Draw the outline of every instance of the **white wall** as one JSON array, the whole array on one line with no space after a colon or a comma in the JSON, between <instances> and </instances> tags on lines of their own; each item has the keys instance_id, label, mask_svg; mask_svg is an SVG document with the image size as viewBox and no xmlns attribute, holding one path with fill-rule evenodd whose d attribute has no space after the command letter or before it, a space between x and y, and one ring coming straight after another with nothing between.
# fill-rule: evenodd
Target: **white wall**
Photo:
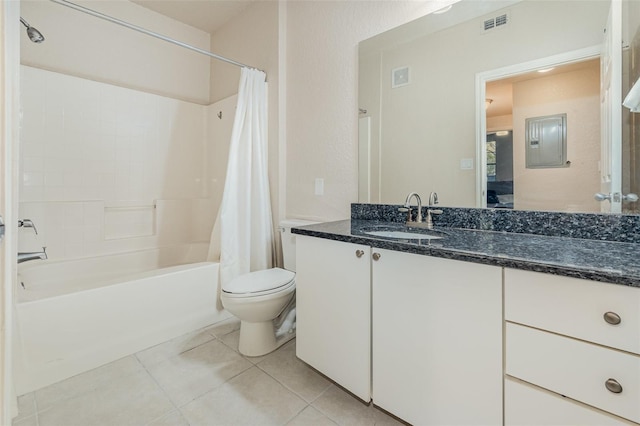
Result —
<instances>
[{"instance_id":1,"label":"white wall","mask_svg":"<svg viewBox=\"0 0 640 426\"><path fill-rule=\"evenodd\" d=\"M397 1L287 1L286 48L287 71L286 126L287 141L286 216L324 220L348 219L350 212L350 204L358 200L358 102L357 84L358 70L358 42L442 7L443 2L433 1L421 2ZM324 178L324 196L314 195L314 178Z\"/></svg>"},{"instance_id":2,"label":"white wall","mask_svg":"<svg viewBox=\"0 0 640 426\"><path fill-rule=\"evenodd\" d=\"M21 64L59 72L139 90L203 104L209 103L209 85L210 61L208 57L54 3L42 0L21 0L21 14L24 19L43 33L46 39L42 44L31 43L24 30L21 35ZM209 34L174 20L128 1L80 1L74 2L81 5L203 49L209 50Z\"/></svg>"},{"instance_id":3,"label":"white wall","mask_svg":"<svg viewBox=\"0 0 640 426\"><path fill-rule=\"evenodd\" d=\"M22 89L21 98L23 113L20 147L20 217L33 219L40 233L36 236L31 229L20 229L20 251L30 251L46 245L51 259L81 257L193 241L207 241L212 224L200 211L214 210L208 197L205 151L206 118L204 106L34 68L22 66Z\"/></svg>"}]
</instances>

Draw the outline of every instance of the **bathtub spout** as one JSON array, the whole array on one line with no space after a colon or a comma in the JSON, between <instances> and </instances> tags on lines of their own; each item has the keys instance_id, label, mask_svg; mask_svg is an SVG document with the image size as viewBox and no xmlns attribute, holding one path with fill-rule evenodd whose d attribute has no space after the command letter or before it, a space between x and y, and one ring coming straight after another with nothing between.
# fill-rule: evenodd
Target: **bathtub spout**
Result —
<instances>
[{"instance_id":1,"label":"bathtub spout","mask_svg":"<svg viewBox=\"0 0 640 426\"><path fill-rule=\"evenodd\" d=\"M20 263L28 261L40 259L41 260L46 260L48 257L46 253L46 247L43 247L43 250L40 252L28 252L18 253L17 259L17 263Z\"/></svg>"}]
</instances>

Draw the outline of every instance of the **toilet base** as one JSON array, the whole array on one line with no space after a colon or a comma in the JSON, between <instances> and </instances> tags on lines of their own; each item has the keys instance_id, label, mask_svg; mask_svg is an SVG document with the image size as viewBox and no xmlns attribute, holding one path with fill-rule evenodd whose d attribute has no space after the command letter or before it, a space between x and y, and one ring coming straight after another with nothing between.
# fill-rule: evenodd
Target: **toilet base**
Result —
<instances>
[{"instance_id":1,"label":"toilet base","mask_svg":"<svg viewBox=\"0 0 640 426\"><path fill-rule=\"evenodd\" d=\"M241 321L239 344L238 351L245 356L255 357L265 355L275 350L295 337L295 332L287 333L276 339L273 321L257 322L251 322Z\"/></svg>"}]
</instances>

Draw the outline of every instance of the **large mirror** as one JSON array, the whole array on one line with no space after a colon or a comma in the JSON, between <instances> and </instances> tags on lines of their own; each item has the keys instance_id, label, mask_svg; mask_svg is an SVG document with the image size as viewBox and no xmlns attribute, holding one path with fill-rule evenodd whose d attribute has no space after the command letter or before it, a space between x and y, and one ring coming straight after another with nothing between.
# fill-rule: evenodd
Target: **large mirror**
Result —
<instances>
[{"instance_id":1,"label":"large mirror","mask_svg":"<svg viewBox=\"0 0 640 426\"><path fill-rule=\"evenodd\" d=\"M614 4L613 16L619 16L611 22L611 0L523 1L461 0L444 13L432 14L359 43L359 202L400 203L413 190L425 196L436 190L443 206L586 212L640 212L640 203L622 199L622 195L639 192L640 138L635 126L640 119L620 106L624 94L640 73L640 37L636 35L640 21L640 2L633 0ZM617 202L595 201L594 194L621 194ZM623 49L606 48L615 32Z\"/></svg>"}]
</instances>

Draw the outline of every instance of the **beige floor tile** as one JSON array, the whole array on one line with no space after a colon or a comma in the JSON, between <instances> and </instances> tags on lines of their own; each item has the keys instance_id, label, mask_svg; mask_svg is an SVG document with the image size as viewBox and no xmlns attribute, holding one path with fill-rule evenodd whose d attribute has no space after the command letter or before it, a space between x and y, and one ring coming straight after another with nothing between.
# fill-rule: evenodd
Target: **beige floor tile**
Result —
<instances>
[{"instance_id":1,"label":"beige floor tile","mask_svg":"<svg viewBox=\"0 0 640 426\"><path fill-rule=\"evenodd\" d=\"M189 426L189 424L186 420L178 410L176 410L162 417L151 422L146 426Z\"/></svg>"},{"instance_id":2,"label":"beige floor tile","mask_svg":"<svg viewBox=\"0 0 640 426\"><path fill-rule=\"evenodd\" d=\"M195 332L183 335L169 341L139 352L135 356L147 367L166 360L171 357L194 348L215 339L213 335L202 329Z\"/></svg>"},{"instance_id":3,"label":"beige floor tile","mask_svg":"<svg viewBox=\"0 0 640 426\"><path fill-rule=\"evenodd\" d=\"M218 340L214 340L150 366L148 370L166 392L174 403L179 407L215 388L253 365Z\"/></svg>"},{"instance_id":4,"label":"beige floor tile","mask_svg":"<svg viewBox=\"0 0 640 426\"><path fill-rule=\"evenodd\" d=\"M12 426L38 426L37 415L33 414L27 417L15 418L12 423Z\"/></svg>"},{"instance_id":5,"label":"beige floor tile","mask_svg":"<svg viewBox=\"0 0 640 426\"><path fill-rule=\"evenodd\" d=\"M306 403L275 380L257 368L253 367L228 382L187 405L182 407L181 411L191 426L236 425L283 425L300 413L305 407Z\"/></svg>"},{"instance_id":6,"label":"beige floor tile","mask_svg":"<svg viewBox=\"0 0 640 426\"><path fill-rule=\"evenodd\" d=\"M377 426L401 426L408 425L408 423L405 423L389 415L383 411L377 408L373 407L371 408L374 413L374 424Z\"/></svg>"},{"instance_id":7,"label":"beige floor tile","mask_svg":"<svg viewBox=\"0 0 640 426\"><path fill-rule=\"evenodd\" d=\"M239 330L227 334L219 338L222 342L230 348L239 353L238 347L239 343ZM257 364L266 358L267 355L263 356L254 357L250 357L240 354L242 356L253 364Z\"/></svg>"},{"instance_id":8,"label":"beige floor tile","mask_svg":"<svg viewBox=\"0 0 640 426\"><path fill-rule=\"evenodd\" d=\"M62 401L44 411L38 413L39 426L112 426L143 425L172 411L176 408L147 372L143 370L128 376L120 378L95 389Z\"/></svg>"},{"instance_id":9,"label":"beige floor tile","mask_svg":"<svg viewBox=\"0 0 640 426\"><path fill-rule=\"evenodd\" d=\"M312 403L312 406L319 410L340 425L358 426L361 425L374 425L375 421L374 417L375 413L371 406L364 403L333 384L331 387Z\"/></svg>"},{"instance_id":10,"label":"beige floor tile","mask_svg":"<svg viewBox=\"0 0 640 426\"><path fill-rule=\"evenodd\" d=\"M106 384L117 381L122 377L126 377L141 371L145 371L143 367L134 356L129 356L113 362L41 389L35 392L38 410L42 411L62 401L94 390Z\"/></svg>"},{"instance_id":11,"label":"beige floor tile","mask_svg":"<svg viewBox=\"0 0 640 426\"><path fill-rule=\"evenodd\" d=\"M258 367L273 377L308 402L312 402L326 390L331 384L331 382L311 368L306 364L296 357L295 348L295 339L286 344L281 348L265 357L265 359L258 363Z\"/></svg>"},{"instance_id":12,"label":"beige floor tile","mask_svg":"<svg viewBox=\"0 0 640 426\"><path fill-rule=\"evenodd\" d=\"M287 424L287 426L334 426L337 424L334 422L318 410L311 406L307 406L303 411Z\"/></svg>"},{"instance_id":13,"label":"beige floor tile","mask_svg":"<svg viewBox=\"0 0 640 426\"><path fill-rule=\"evenodd\" d=\"M225 335L240 329L240 321L237 317L232 317L228 319L214 324L206 328L205 327L205 331L219 338Z\"/></svg>"},{"instance_id":14,"label":"beige floor tile","mask_svg":"<svg viewBox=\"0 0 640 426\"><path fill-rule=\"evenodd\" d=\"M35 397L35 393L32 392L21 396L17 398L18 406L18 417L14 418L14 422L16 422L26 418L34 415L37 410Z\"/></svg>"}]
</instances>

